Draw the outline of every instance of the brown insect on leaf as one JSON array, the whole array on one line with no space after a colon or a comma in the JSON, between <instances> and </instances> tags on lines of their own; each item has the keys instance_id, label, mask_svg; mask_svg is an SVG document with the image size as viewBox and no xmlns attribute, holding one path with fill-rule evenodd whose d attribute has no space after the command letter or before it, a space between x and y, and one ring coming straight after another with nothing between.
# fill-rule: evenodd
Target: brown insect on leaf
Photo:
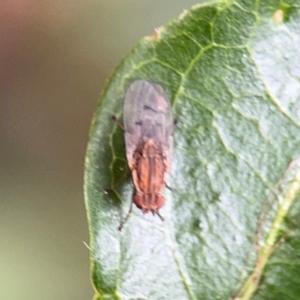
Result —
<instances>
[{"instance_id":1,"label":"brown insect on leaf","mask_svg":"<svg viewBox=\"0 0 300 300\"><path fill-rule=\"evenodd\" d=\"M162 87L158 84L153 82L142 80L136 80L130 84L125 95L124 108L124 123L126 150L128 164L131 171L134 184L133 203L145 213L151 212L161 217L158 210L164 205L164 197L161 192L166 185L166 176L170 168L170 161L172 152L173 138L173 129L174 125L172 109L168 95ZM126 221L132 209L120 226L120 230Z\"/></svg>"}]
</instances>

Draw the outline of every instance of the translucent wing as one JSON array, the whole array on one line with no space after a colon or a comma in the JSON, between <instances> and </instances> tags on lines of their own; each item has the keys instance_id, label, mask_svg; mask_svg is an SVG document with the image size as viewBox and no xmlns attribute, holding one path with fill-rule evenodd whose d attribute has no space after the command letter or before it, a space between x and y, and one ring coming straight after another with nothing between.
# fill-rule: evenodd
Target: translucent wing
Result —
<instances>
[{"instance_id":1,"label":"translucent wing","mask_svg":"<svg viewBox=\"0 0 300 300\"><path fill-rule=\"evenodd\" d=\"M167 94L163 88L159 84L143 80L136 80L129 85L125 96L123 116L124 114L124 120L126 150L129 167L132 168L133 162L133 155L138 146L150 140L153 140L157 146L161 148L163 154L168 164L172 151L173 135L173 115L171 105Z\"/></svg>"}]
</instances>

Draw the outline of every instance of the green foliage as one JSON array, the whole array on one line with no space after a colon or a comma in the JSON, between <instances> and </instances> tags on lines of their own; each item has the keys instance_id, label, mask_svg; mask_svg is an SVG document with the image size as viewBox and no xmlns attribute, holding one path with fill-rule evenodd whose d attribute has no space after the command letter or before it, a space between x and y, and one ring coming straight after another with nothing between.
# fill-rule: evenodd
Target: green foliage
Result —
<instances>
[{"instance_id":1,"label":"green foliage","mask_svg":"<svg viewBox=\"0 0 300 300\"><path fill-rule=\"evenodd\" d=\"M92 124L86 159L85 192L91 239L92 277L97 294L94 299L228 299L238 297L242 299L298 299L300 294L300 234L297 218L300 212L299 196L300 112L300 9L298 0L272 0L266 1L241 0L215 2L194 7L174 21L161 28L153 36L144 38L121 63L107 84L99 102ZM122 217L127 213L131 201L132 187L125 156L124 134L111 119L112 114L121 118L124 94L129 83L138 77L159 82L170 95L175 114L179 121L175 131L174 153L169 181L172 191L165 191L166 204L160 213L167 219L163 223L157 216L145 215L136 208L121 233L117 229ZM125 174L126 178L121 185L116 185ZM105 193L106 188L113 188L113 192Z\"/></svg>"}]
</instances>

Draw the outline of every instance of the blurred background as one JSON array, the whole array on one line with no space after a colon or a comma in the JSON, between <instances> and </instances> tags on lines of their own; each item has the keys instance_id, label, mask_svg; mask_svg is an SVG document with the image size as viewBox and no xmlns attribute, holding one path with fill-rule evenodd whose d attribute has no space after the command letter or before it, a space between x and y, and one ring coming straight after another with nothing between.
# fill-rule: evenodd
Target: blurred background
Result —
<instances>
[{"instance_id":1,"label":"blurred background","mask_svg":"<svg viewBox=\"0 0 300 300\"><path fill-rule=\"evenodd\" d=\"M143 36L152 34L155 28L178 16L182 11L202 1L182 0L105 0L0 0L0 207L0 300L7 300L51 300L55 299L92 300L93 291L89 276L89 252L82 242L89 242L88 231L83 196L83 165L89 127L99 94L106 80L121 59Z\"/></svg>"}]
</instances>

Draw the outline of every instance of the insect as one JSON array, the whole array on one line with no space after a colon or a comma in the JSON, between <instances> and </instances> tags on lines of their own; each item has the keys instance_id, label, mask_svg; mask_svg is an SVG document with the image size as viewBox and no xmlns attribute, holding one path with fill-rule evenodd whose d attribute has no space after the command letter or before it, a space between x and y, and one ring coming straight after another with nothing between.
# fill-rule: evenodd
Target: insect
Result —
<instances>
[{"instance_id":1,"label":"insect","mask_svg":"<svg viewBox=\"0 0 300 300\"><path fill-rule=\"evenodd\" d=\"M129 167L131 171L134 184L134 191L132 201L135 205L145 213L151 212L158 215L162 219L159 213L159 209L164 205L165 198L161 193L166 184L166 176L170 169L170 161L172 152L173 140L173 129L174 125L172 108L167 94L163 88L158 84L153 82L142 80L136 80L130 84L126 92L124 104L124 110L123 117L125 134L126 154ZM121 227L125 223L131 211L131 208Z\"/></svg>"}]
</instances>

